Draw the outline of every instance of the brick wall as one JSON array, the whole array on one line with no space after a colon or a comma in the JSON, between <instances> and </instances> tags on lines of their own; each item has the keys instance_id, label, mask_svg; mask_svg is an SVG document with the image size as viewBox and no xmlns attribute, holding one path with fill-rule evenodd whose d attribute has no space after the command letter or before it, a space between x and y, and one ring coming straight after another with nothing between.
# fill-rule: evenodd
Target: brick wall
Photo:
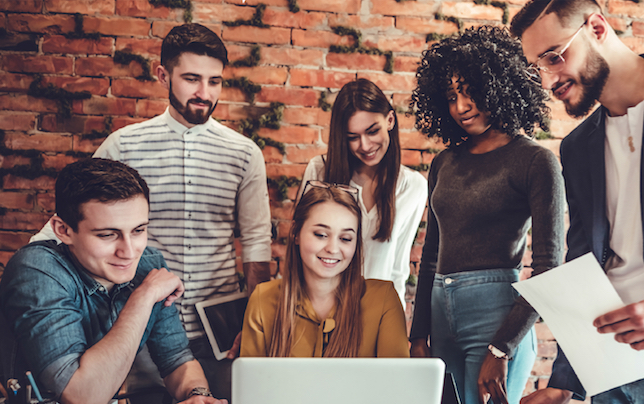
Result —
<instances>
[{"instance_id":1,"label":"brick wall","mask_svg":"<svg viewBox=\"0 0 644 404\"><path fill-rule=\"evenodd\" d=\"M228 46L231 61L247 59L258 45L260 58L256 67L228 67L225 72L226 79L243 78L261 86L251 103L251 95L234 86L225 88L214 116L236 129L244 118L253 124L261 114L272 112L271 102L284 103L279 129L255 127L254 133L265 140L264 154L271 183L271 206L277 237L273 245L273 272L286 251L282 240L287 236L297 182L310 158L326 151L330 113L322 108L322 100L331 103L343 83L365 76L381 87L401 111L406 109L414 81L414 71L429 34L447 35L482 23L501 25L516 13L526 0L508 0L486 5L470 1L320 0L266 0L261 20L266 28L249 25L228 26L224 22L253 19L263 8L258 0L186 0L192 10L152 6L148 0L0 0L0 165L2 185L0 192L0 271L12 254L53 214L53 188L56 172L73 160L91 154L110 131L160 114L167 106L167 93L155 80L144 80L147 64L153 73L158 63L162 39L173 26L183 23L186 17L208 26L220 35ZM602 0L612 26L622 33L623 40L640 54L644 49L644 6L633 1ZM413 119L399 113L404 163L425 172L440 144L422 137L413 127ZM545 384L555 352L553 337L542 323L539 329L539 356L526 392ZM540 141L558 155L559 141L578 123L567 117L560 103L552 103L552 139ZM333 46L356 47L355 38L332 29L336 26L352 27L360 36L363 53L336 53L329 50ZM424 231L420 231L412 256L412 269L419 260ZM389 62L393 62L393 75L384 71ZM300 7L296 13L288 5ZM290 185L283 193L278 189Z\"/></svg>"}]
</instances>

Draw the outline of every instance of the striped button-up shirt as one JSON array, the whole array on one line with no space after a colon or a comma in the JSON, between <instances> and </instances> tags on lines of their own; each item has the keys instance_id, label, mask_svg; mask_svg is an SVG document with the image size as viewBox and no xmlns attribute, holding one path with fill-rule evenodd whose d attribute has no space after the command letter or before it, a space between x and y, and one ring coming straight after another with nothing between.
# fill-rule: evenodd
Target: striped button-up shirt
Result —
<instances>
[{"instance_id":1,"label":"striped button-up shirt","mask_svg":"<svg viewBox=\"0 0 644 404\"><path fill-rule=\"evenodd\" d=\"M270 241L271 234L270 213L264 159L258 146L249 139L210 118L206 123L189 128L176 121L167 110L163 114L147 121L127 126L111 134L93 156L118 160L136 169L146 181L150 189L150 213L149 244L162 252L169 268L183 281L186 291L178 302L180 315L190 339L203 336L204 332L195 310L195 303L213 296L239 291L239 283L236 271L234 239L235 228L239 229L243 262L268 262L271 256Z\"/></svg>"}]
</instances>

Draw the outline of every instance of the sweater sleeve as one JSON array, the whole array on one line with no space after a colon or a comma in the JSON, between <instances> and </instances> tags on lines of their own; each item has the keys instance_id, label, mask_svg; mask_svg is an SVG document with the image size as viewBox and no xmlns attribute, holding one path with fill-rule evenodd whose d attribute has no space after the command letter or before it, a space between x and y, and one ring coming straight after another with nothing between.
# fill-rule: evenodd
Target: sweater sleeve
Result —
<instances>
[{"instance_id":1,"label":"sweater sleeve","mask_svg":"<svg viewBox=\"0 0 644 404\"><path fill-rule=\"evenodd\" d=\"M406 334L405 316L397 293L392 283L387 281L386 293L383 300L383 311L378 332L377 347L377 357L409 357L409 346Z\"/></svg>"},{"instance_id":2,"label":"sweater sleeve","mask_svg":"<svg viewBox=\"0 0 644 404\"><path fill-rule=\"evenodd\" d=\"M564 212L564 191L563 180L559 164L555 156L546 149L541 149L534 155L527 174L527 191L532 219L532 261L533 275L537 275L561 264L563 256ZM536 312L523 297L518 297L510 312L490 343L512 357L517 347L539 316Z\"/></svg>"},{"instance_id":3,"label":"sweater sleeve","mask_svg":"<svg viewBox=\"0 0 644 404\"><path fill-rule=\"evenodd\" d=\"M438 173L440 166L440 154L432 162L428 178L428 213L426 231L426 236L419 271L412 324L410 334L410 340L421 338L427 339L430 332L431 320L431 295L436 268L438 254L439 240L439 233L437 221L431 205L431 197L436 184Z\"/></svg>"},{"instance_id":4,"label":"sweater sleeve","mask_svg":"<svg viewBox=\"0 0 644 404\"><path fill-rule=\"evenodd\" d=\"M241 345L240 352L240 357L264 357L268 356L267 349L265 342L264 327L262 315L262 309L261 296L264 285L260 283L250 296L246 310L243 324Z\"/></svg>"}]
</instances>

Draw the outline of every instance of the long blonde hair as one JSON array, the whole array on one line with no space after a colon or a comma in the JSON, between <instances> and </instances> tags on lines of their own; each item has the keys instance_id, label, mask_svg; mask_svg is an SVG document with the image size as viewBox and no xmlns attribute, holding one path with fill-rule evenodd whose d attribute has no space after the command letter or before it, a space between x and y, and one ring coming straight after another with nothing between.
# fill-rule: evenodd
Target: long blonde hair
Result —
<instances>
[{"instance_id":1,"label":"long blonde hair","mask_svg":"<svg viewBox=\"0 0 644 404\"><path fill-rule=\"evenodd\" d=\"M289 357L295 332L296 307L306 296L306 291L302 260L299 248L295 241L313 206L325 202L334 202L349 209L357 218L358 227L355 253L349 265L341 275L340 283L336 290L336 311L335 318L336 326L331 335L323 356L328 357L357 357L362 334L362 326L360 304L365 288L365 283L362 274L362 256L361 211L355 199L348 193L334 187L326 188L313 187L302 196L294 212L293 223L289 236L279 302L273 328L273 333L268 350L268 357Z\"/></svg>"}]
</instances>

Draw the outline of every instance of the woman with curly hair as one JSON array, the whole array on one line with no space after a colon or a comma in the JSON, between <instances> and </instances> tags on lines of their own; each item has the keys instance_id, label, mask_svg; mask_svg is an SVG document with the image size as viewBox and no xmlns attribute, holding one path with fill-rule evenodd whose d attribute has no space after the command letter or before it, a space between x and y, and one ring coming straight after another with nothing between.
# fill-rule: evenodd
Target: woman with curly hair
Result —
<instances>
[{"instance_id":1,"label":"woman with curly hair","mask_svg":"<svg viewBox=\"0 0 644 404\"><path fill-rule=\"evenodd\" d=\"M351 185L359 190L358 200L362 213L363 242L364 246L364 278L370 279L392 280L404 307L405 284L410 274L410 251L427 202L427 182L421 174L401 165L401 153L397 115L385 94L372 82L366 79L358 79L344 85L337 96L332 109L327 156L316 156L309 163L303 176L302 185L308 180L321 180L331 183Z\"/></svg>"},{"instance_id":2,"label":"woman with curly hair","mask_svg":"<svg viewBox=\"0 0 644 404\"><path fill-rule=\"evenodd\" d=\"M412 105L416 111L417 127L428 136L441 138L448 148L433 159L428 178L430 205L426 238L422 257L411 336L411 356L430 356L427 340L429 334L432 354L443 359L454 376L459 394L465 404L484 402L490 395L495 404L518 403L536 356L536 342L533 325L538 316L532 307L512 289L511 283L518 280L529 230L532 222L532 268L535 275L560 264L562 259L564 197L563 182L556 156L524 135L532 135L536 126L548 131L546 93L525 75L526 63L520 43L511 37L505 30L493 27L480 27L440 41L424 52L417 73L418 84L412 95Z\"/></svg>"}]
</instances>

